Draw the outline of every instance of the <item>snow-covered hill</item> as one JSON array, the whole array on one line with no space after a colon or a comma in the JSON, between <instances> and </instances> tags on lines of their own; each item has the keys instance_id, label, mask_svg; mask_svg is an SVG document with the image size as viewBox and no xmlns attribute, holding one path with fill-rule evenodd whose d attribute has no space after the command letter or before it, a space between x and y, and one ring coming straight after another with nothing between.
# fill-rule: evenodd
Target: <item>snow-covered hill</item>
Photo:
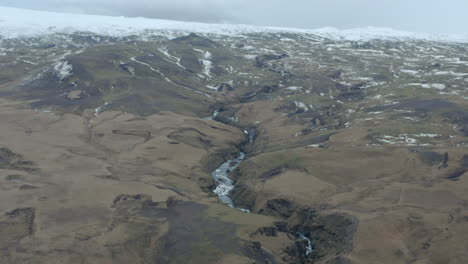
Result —
<instances>
[{"instance_id":1,"label":"snow-covered hill","mask_svg":"<svg viewBox=\"0 0 468 264\"><path fill-rule=\"evenodd\" d=\"M308 34L312 34L332 39L355 40L384 39L417 39L437 41L468 42L468 35L440 35L399 31L387 28L377 28L373 27L342 30L334 28L306 29L250 26L246 25L211 24L154 19L102 16L39 11L6 7L0 7L0 37L9 38L28 37L56 33L70 33L81 31L114 36L125 36L147 32L169 35L173 31L184 32L209 33L226 35L267 32L286 32Z\"/></svg>"}]
</instances>

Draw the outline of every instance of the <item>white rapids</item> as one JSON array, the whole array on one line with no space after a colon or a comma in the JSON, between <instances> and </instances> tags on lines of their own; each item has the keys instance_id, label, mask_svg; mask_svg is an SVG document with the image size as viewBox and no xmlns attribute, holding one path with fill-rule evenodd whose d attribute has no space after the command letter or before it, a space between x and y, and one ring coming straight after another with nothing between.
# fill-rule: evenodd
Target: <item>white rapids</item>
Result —
<instances>
[{"instance_id":1,"label":"white rapids","mask_svg":"<svg viewBox=\"0 0 468 264\"><path fill-rule=\"evenodd\" d=\"M299 234L299 238L307 242L306 251L306 256L307 256L313 252L312 244L310 239L305 235L301 233Z\"/></svg>"},{"instance_id":2,"label":"white rapids","mask_svg":"<svg viewBox=\"0 0 468 264\"><path fill-rule=\"evenodd\" d=\"M232 199L228 196L231 191L235 188L233 180L229 178L229 174L245 159L246 155L241 151L238 158L232 160L228 160L224 163L212 173L212 175L216 182L217 186L214 191L215 194L217 194L220 200L232 208L236 208Z\"/></svg>"}]
</instances>

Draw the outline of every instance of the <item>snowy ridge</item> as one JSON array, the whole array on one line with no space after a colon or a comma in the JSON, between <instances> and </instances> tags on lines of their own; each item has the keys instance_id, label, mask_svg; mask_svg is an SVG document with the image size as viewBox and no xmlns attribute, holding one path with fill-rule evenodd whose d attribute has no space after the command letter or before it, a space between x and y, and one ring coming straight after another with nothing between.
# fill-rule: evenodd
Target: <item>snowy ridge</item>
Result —
<instances>
[{"instance_id":1,"label":"snowy ridge","mask_svg":"<svg viewBox=\"0 0 468 264\"><path fill-rule=\"evenodd\" d=\"M162 35L171 35L168 31L191 32L206 34L234 35L252 33L279 33L284 32L306 34L312 34L327 38L338 40L402 39L417 39L435 41L468 42L468 33L464 35L442 35L406 32L385 28L377 28L373 27L343 30L334 28L304 29L273 27L262 27L245 25L211 24L142 18L133 18L61 13L39 11L6 7L0 7L0 37L7 38L29 37L57 33L89 32L97 34L121 37L137 34L141 34L147 31L158 31Z\"/></svg>"},{"instance_id":2,"label":"snowy ridge","mask_svg":"<svg viewBox=\"0 0 468 264\"><path fill-rule=\"evenodd\" d=\"M360 40L381 39L385 39L412 40L410 39L421 40L435 41L446 42L468 42L468 33L464 35L445 35L425 33L417 33L413 32L401 31L389 28L371 27L348 29L342 30L330 27L312 30L311 31L315 34L324 37L337 40L347 40L356 41Z\"/></svg>"}]
</instances>

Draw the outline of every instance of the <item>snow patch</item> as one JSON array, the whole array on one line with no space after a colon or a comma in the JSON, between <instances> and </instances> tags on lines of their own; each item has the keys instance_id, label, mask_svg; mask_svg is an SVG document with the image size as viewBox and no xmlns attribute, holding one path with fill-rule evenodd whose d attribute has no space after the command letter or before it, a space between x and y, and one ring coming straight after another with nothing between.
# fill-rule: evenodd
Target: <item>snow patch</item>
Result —
<instances>
[{"instance_id":1,"label":"snow patch","mask_svg":"<svg viewBox=\"0 0 468 264\"><path fill-rule=\"evenodd\" d=\"M397 137L385 135L384 137L378 140L382 143L393 144L399 144L416 145L417 141L416 139L409 137L405 135L401 135Z\"/></svg>"},{"instance_id":2,"label":"snow patch","mask_svg":"<svg viewBox=\"0 0 468 264\"><path fill-rule=\"evenodd\" d=\"M61 81L68 77L72 75L72 65L67 62L69 61L63 61L56 63L53 68L55 74Z\"/></svg>"},{"instance_id":3,"label":"snow patch","mask_svg":"<svg viewBox=\"0 0 468 264\"><path fill-rule=\"evenodd\" d=\"M112 103L108 102L105 102L104 105L100 106L95 109L95 117L98 117L99 115L104 109L106 107L110 104Z\"/></svg>"},{"instance_id":4,"label":"snow patch","mask_svg":"<svg viewBox=\"0 0 468 264\"><path fill-rule=\"evenodd\" d=\"M401 72L413 75L418 75L419 73L420 72L415 70L401 69L400 72Z\"/></svg>"},{"instance_id":5,"label":"snow patch","mask_svg":"<svg viewBox=\"0 0 468 264\"><path fill-rule=\"evenodd\" d=\"M206 76L211 77L211 71L213 67L213 63L210 60L204 59L202 60L201 61L201 62L204 67L203 71Z\"/></svg>"},{"instance_id":6,"label":"snow patch","mask_svg":"<svg viewBox=\"0 0 468 264\"><path fill-rule=\"evenodd\" d=\"M435 83L431 84L415 83L410 83L406 85L409 86L419 86L423 88L429 89L433 89L442 90L446 88L446 85L444 84L439 84Z\"/></svg>"},{"instance_id":7,"label":"snow patch","mask_svg":"<svg viewBox=\"0 0 468 264\"><path fill-rule=\"evenodd\" d=\"M297 91L302 89L302 87L295 86L292 86L288 87L285 89L293 91Z\"/></svg>"},{"instance_id":8,"label":"snow patch","mask_svg":"<svg viewBox=\"0 0 468 264\"><path fill-rule=\"evenodd\" d=\"M305 112L309 110L310 109L306 106L307 105L301 102L297 102L296 100L295 104L297 109L300 109L304 111Z\"/></svg>"},{"instance_id":9,"label":"snow patch","mask_svg":"<svg viewBox=\"0 0 468 264\"><path fill-rule=\"evenodd\" d=\"M463 77L468 76L468 73L459 73L452 71L437 71L439 72L435 72L434 75L447 75L459 77Z\"/></svg>"},{"instance_id":10,"label":"snow patch","mask_svg":"<svg viewBox=\"0 0 468 264\"><path fill-rule=\"evenodd\" d=\"M392 136L386 135L379 139L377 140L381 142L381 143L392 144L397 144L416 145L428 145L426 144L418 144L418 140L415 138L436 138L442 136L439 134L426 134L422 133L420 134L404 134L397 136Z\"/></svg>"},{"instance_id":11,"label":"snow patch","mask_svg":"<svg viewBox=\"0 0 468 264\"><path fill-rule=\"evenodd\" d=\"M204 58L200 60L200 62L204 67L203 71L206 76L211 77L211 71L213 67L213 63L209 60L213 57L212 56L211 52L202 50L200 49L193 49L196 51L202 53L203 57ZM200 77L202 77L201 75Z\"/></svg>"},{"instance_id":12,"label":"snow patch","mask_svg":"<svg viewBox=\"0 0 468 264\"><path fill-rule=\"evenodd\" d=\"M177 57L172 55L168 52L167 48L158 48L158 52L159 51L163 54L168 58L169 58L169 61L176 64L176 65L185 70L186 68L182 65L180 63L181 59Z\"/></svg>"},{"instance_id":13,"label":"snow patch","mask_svg":"<svg viewBox=\"0 0 468 264\"><path fill-rule=\"evenodd\" d=\"M214 86L210 85L206 85L207 88L213 90L217 91L219 87Z\"/></svg>"}]
</instances>

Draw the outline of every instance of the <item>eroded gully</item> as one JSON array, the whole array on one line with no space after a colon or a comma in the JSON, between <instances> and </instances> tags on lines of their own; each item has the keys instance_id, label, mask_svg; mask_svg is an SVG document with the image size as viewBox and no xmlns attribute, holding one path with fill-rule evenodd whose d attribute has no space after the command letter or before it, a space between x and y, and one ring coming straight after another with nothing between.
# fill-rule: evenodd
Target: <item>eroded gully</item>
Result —
<instances>
[{"instance_id":1,"label":"eroded gully","mask_svg":"<svg viewBox=\"0 0 468 264\"><path fill-rule=\"evenodd\" d=\"M235 206L235 202L231 199L229 195L231 191L235 188L235 182L230 178L230 174L248 157L244 152L240 151L237 158L230 160L228 160L223 163L216 169L212 172L212 176L216 183L216 187L213 191L218 197L220 201L232 208L235 208L247 213L251 213L248 209L240 208ZM306 241L306 256L313 252L312 242L305 233L297 233L296 236L299 239ZM256 136L256 132L255 128L251 128L243 131L248 136L248 141L244 145L252 144L255 140ZM215 118L219 113L219 111L215 111L212 117L206 119L215 120Z\"/></svg>"}]
</instances>

